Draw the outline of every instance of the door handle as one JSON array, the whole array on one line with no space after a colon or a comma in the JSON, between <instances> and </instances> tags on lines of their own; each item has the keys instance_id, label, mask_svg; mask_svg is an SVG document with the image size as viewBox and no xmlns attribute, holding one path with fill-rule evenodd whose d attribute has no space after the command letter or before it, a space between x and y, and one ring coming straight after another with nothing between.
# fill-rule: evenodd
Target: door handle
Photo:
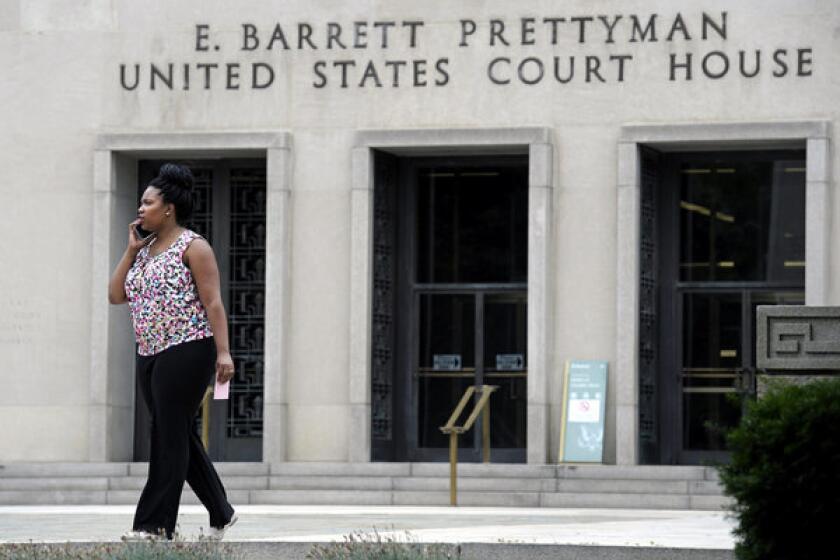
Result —
<instances>
[{"instance_id":1,"label":"door handle","mask_svg":"<svg viewBox=\"0 0 840 560\"><path fill-rule=\"evenodd\" d=\"M757 371L756 368L750 367L736 369L735 387L738 392L745 394L751 394L755 393L756 379L756 375Z\"/></svg>"}]
</instances>

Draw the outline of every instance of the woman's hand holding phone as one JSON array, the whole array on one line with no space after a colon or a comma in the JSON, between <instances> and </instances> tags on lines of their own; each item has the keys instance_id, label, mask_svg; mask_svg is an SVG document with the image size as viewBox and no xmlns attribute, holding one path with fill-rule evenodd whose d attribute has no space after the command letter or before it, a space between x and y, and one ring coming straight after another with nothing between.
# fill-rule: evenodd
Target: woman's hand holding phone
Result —
<instances>
[{"instance_id":1,"label":"woman's hand holding phone","mask_svg":"<svg viewBox=\"0 0 840 560\"><path fill-rule=\"evenodd\" d=\"M129 237L127 250L135 255L156 236L152 233L143 238L138 230L139 224L139 219L129 223Z\"/></svg>"}]
</instances>

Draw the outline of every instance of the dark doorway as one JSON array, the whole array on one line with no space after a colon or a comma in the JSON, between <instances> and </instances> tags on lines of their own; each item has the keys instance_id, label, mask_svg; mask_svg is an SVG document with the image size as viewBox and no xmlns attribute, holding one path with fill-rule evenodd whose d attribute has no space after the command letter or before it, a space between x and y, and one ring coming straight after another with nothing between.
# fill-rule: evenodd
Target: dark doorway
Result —
<instances>
[{"instance_id":1,"label":"dark doorway","mask_svg":"<svg viewBox=\"0 0 840 560\"><path fill-rule=\"evenodd\" d=\"M491 399L491 461L525 462L527 385L527 250L528 184L527 157L400 158L377 152L374 210L373 421L373 460L443 461L448 459L448 440L440 431L467 387L483 383L500 386ZM479 461L482 453L480 431L474 430L459 438L459 461Z\"/></svg>"},{"instance_id":2,"label":"dark doorway","mask_svg":"<svg viewBox=\"0 0 840 560\"><path fill-rule=\"evenodd\" d=\"M199 160L179 161L190 167L195 177L194 212L189 228L203 236L212 246L219 265L222 296L228 316L230 347L236 370L228 401L210 401L209 455L215 461L261 461L263 421L265 249L266 197L265 161L257 159ZM135 460L146 461L149 456L149 415L138 389L135 401ZM138 198L150 180L156 176L162 161L144 160L139 163Z\"/></svg>"},{"instance_id":3,"label":"dark doorway","mask_svg":"<svg viewBox=\"0 0 840 560\"><path fill-rule=\"evenodd\" d=\"M755 328L757 304L804 304L805 238L805 154L801 151L758 151L661 154L647 152L642 161L660 167L655 197L657 235L646 235L656 243L655 258L645 257L643 249L643 268L658 264L656 275L647 274L657 285L656 317L659 408L659 463L698 464L728 460L725 433L739 422L745 401L755 396Z\"/></svg>"}]
</instances>

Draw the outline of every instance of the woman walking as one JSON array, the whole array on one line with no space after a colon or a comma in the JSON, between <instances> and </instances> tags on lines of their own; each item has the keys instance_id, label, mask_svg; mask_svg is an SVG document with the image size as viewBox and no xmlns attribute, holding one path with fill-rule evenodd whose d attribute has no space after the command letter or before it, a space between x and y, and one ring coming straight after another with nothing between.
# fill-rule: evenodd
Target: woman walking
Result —
<instances>
[{"instance_id":1,"label":"woman walking","mask_svg":"<svg viewBox=\"0 0 840 560\"><path fill-rule=\"evenodd\" d=\"M142 195L137 218L128 226L128 245L110 280L109 301L113 304L129 303L137 345L136 370L141 391L151 416L151 445L148 478L137 506L132 529L123 535L124 541L162 537L173 539L183 485L186 480L210 514L209 538L219 539L238 520L227 498L224 488L197 434L196 415L207 386L214 376L223 384L234 376L234 366L229 350L227 320L220 294L219 272L213 251L208 242L184 226L192 214L193 177L188 167L165 163ZM136 226L152 233L148 238L140 239Z\"/></svg>"}]
</instances>

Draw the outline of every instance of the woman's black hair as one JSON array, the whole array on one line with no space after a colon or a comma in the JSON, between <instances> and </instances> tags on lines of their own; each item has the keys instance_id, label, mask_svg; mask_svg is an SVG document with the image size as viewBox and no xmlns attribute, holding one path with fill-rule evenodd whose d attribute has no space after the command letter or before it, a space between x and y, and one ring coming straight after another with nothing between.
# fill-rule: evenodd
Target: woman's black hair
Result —
<instances>
[{"instance_id":1,"label":"woman's black hair","mask_svg":"<svg viewBox=\"0 0 840 560\"><path fill-rule=\"evenodd\" d=\"M183 165L170 163L165 163L161 167L157 176L148 184L159 189L164 204L174 204L177 224L184 226L189 221L193 210L193 194L194 178L189 168Z\"/></svg>"}]
</instances>

